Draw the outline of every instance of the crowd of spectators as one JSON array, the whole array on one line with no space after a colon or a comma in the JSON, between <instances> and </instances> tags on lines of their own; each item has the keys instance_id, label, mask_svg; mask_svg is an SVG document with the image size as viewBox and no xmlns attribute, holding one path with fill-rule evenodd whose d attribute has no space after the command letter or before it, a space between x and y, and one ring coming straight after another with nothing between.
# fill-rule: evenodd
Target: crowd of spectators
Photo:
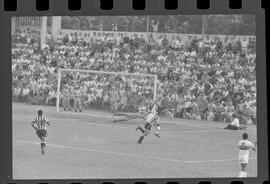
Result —
<instances>
[{"instance_id":1,"label":"crowd of spectators","mask_svg":"<svg viewBox=\"0 0 270 184\"><path fill-rule=\"evenodd\" d=\"M238 38L229 36L222 40L218 37L212 37L206 36L202 38L190 35L185 41L180 35L170 39L165 35L155 40L151 32L146 38L142 35L135 35L129 38L126 34L102 33L94 34L93 38L75 33L68 35L60 33L57 41L53 41L51 35L48 33L46 44L40 47L40 35L39 31L23 30L18 30L12 37L13 100L27 103L55 105L57 85L57 68L90 70L146 74L154 74L158 75L157 98L164 104L171 104L175 117L201 120L218 121L231 121L233 115L237 115L242 123L256 123L256 79L255 75L256 63L256 41L254 37L247 37L242 40ZM62 74L61 91L67 88L65 95L71 95L79 91L83 98L84 106L107 107L110 103L110 97L112 89L117 90L119 94L118 101L120 110L128 110L132 105L134 110L150 104L153 97L153 87L154 83L151 78L143 77L139 79L135 77L104 75L98 75L66 72Z\"/></svg>"}]
</instances>

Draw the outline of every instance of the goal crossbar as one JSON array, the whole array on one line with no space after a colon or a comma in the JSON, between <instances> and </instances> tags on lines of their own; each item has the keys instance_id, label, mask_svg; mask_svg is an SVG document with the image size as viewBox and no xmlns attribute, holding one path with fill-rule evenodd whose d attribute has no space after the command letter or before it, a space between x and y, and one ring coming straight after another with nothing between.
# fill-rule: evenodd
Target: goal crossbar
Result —
<instances>
[{"instance_id":1,"label":"goal crossbar","mask_svg":"<svg viewBox=\"0 0 270 184\"><path fill-rule=\"evenodd\" d=\"M135 76L140 77L138 76L147 77L153 77L154 79L154 88L153 98L154 102L156 99L157 81L157 75L155 74L143 74L133 73L117 72L99 71L93 70L89 70L71 69L58 69L57 90L57 103L56 101L57 112L59 112L60 95L61 81L61 73L64 72L76 72L85 73L102 74L116 75L131 76Z\"/></svg>"},{"instance_id":2,"label":"goal crossbar","mask_svg":"<svg viewBox=\"0 0 270 184\"><path fill-rule=\"evenodd\" d=\"M65 71L72 72L90 73L103 74L118 75L134 76L139 76L152 77L156 78L158 76L154 74L142 74L134 73L118 72L112 72L104 71L88 70L72 69L59 69L59 72Z\"/></svg>"}]
</instances>

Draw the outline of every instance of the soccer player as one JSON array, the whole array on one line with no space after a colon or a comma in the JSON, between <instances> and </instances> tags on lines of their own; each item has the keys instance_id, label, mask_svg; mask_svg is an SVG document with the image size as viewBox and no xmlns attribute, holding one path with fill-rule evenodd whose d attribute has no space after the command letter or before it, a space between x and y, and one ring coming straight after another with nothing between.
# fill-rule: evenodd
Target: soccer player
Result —
<instances>
[{"instance_id":1,"label":"soccer player","mask_svg":"<svg viewBox=\"0 0 270 184\"><path fill-rule=\"evenodd\" d=\"M243 130L247 128L246 126L242 125L241 126L239 120L235 114L233 116L232 114L233 120L231 123L232 124L226 125L228 126L223 129L236 130Z\"/></svg>"},{"instance_id":2,"label":"soccer player","mask_svg":"<svg viewBox=\"0 0 270 184\"><path fill-rule=\"evenodd\" d=\"M160 129L160 124L159 126L158 122L160 118L160 115L168 109L168 107L158 107L156 113L153 111L147 115L145 119L146 121L145 126L144 124L144 129L140 126L136 128L136 131L139 130L143 133L142 137L141 135L138 141L139 144L142 144L143 139L149 134L150 134L152 126L154 126L156 129L155 135L158 137L160 137L159 133Z\"/></svg>"},{"instance_id":3,"label":"soccer player","mask_svg":"<svg viewBox=\"0 0 270 184\"><path fill-rule=\"evenodd\" d=\"M50 125L49 121L47 120L45 116L43 116L43 112L42 110L38 110L38 116L32 121L31 125L36 131L37 136L40 138L41 142L41 152L43 156L45 153L46 141L47 133L46 129L46 125L47 125L51 126Z\"/></svg>"},{"instance_id":4,"label":"soccer player","mask_svg":"<svg viewBox=\"0 0 270 184\"><path fill-rule=\"evenodd\" d=\"M149 106L148 110L144 109L146 110L139 111L139 112L134 114L120 113L114 113L114 116L120 116L125 117L125 118L114 120L112 121L115 122L119 122L132 120L137 119L143 118L144 120L146 115L147 116L150 113L157 102L156 100L151 106Z\"/></svg>"},{"instance_id":5,"label":"soccer player","mask_svg":"<svg viewBox=\"0 0 270 184\"><path fill-rule=\"evenodd\" d=\"M247 167L249 159L249 153L250 149L256 151L256 149L254 145L248 140L248 134L246 133L245 132L242 136L243 139L239 141L239 150L240 148L239 155L239 162L241 166L241 170L239 174L239 177L247 177ZM256 141L255 144L256 146Z\"/></svg>"}]
</instances>

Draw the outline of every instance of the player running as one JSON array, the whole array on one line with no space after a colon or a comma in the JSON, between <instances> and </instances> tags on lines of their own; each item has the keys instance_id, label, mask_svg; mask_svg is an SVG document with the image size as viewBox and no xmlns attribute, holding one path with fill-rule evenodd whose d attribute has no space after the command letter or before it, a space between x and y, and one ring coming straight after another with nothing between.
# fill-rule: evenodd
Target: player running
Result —
<instances>
[{"instance_id":1,"label":"player running","mask_svg":"<svg viewBox=\"0 0 270 184\"><path fill-rule=\"evenodd\" d=\"M45 116L43 116L43 112L42 110L38 110L38 116L32 121L31 125L36 131L37 136L40 138L41 142L41 152L43 156L45 153L46 141L47 133L46 128L46 124L50 126L50 124L48 120L47 120Z\"/></svg>"},{"instance_id":2,"label":"player running","mask_svg":"<svg viewBox=\"0 0 270 184\"><path fill-rule=\"evenodd\" d=\"M154 110L147 115L145 119L146 121L145 126L144 124L144 129L140 126L136 128L136 131L139 130L143 133L142 137L141 135L138 141L139 144L142 144L143 139L149 134L150 134L152 126L154 126L156 130L155 135L158 137L160 137L159 133L160 129L160 124L159 126L158 122L160 118L160 115L167 110L168 110L169 107L158 107L156 113L155 110Z\"/></svg>"},{"instance_id":3,"label":"player running","mask_svg":"<svg viewBox=\"0 0 270 184\"><path fill-rule=\"evenodd\" d=\"M248 140L248 134L246 133L245 132L242 136L243 139L239 141L239 150L240 148L239 155L239 162L241 166L241 170L239 174L239 177L247 177L247 167L249 159L249 150L251 149L255 151L256 151L256 147L255 149L256 143L255 141L255 146Z\"/></svg>"}]
</instances>

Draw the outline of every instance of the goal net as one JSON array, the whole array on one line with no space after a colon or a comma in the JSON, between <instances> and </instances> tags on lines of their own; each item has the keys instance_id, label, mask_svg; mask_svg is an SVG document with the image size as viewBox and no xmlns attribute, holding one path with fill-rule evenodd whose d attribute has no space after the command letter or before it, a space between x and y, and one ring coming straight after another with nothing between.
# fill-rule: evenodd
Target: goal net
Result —
<instances>
[{"instance_id":1,"label":"goal net","mask_svg":"<svg viewBox=\"0 0 270 184\"><path fill-rule=\"evenodd\" d=\"M88 111L92 109L116 112L138 112L142 108L146 108L156 100L157 80L157 75L128 73L85 70L63 69L58 69L57 103L56 101L57 111L74 111L78 112L83 111Z\"/></svg>"}]
</instances>

